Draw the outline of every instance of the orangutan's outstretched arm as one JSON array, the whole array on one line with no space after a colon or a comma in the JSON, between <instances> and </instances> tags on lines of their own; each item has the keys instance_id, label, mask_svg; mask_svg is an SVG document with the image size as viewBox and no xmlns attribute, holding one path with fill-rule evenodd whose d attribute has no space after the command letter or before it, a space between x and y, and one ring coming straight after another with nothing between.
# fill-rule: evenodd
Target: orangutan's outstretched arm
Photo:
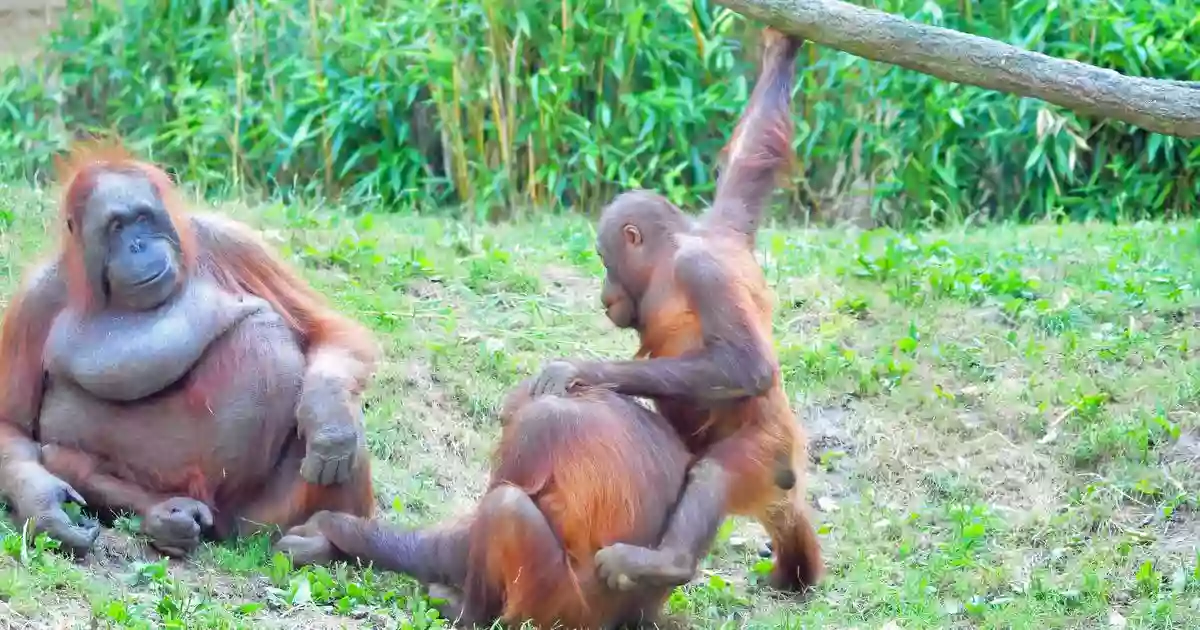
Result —
<instances>
[{"instance_id":1,"label":"orangutan's outstretched arm","mask_svg":"<svg viewBox=\"0 0 1200 630\"><path fill-rule=\"evenodd\" d=\"M65 303L65 288L55 264L39 269L10 301L0 325L0 493L12 503L19 520L32 519L36 530L45 532L77 553L84 553L91 548L99 533L99 525L93 521L76 526L61 507L67 502L86 503L76 490L47 471L40 462L40 447L36 442L37 422L44 390L43 349L50 325Z\"/></svg>"},{"instance_id":2,"label":"orangutan's outstretched arm","mask_svg":"<svg viewBox=\"0 0 1200 630\"><path fill-rule=\"evenodd\" d=\"M788 36L768 27L763 34L765 47L760 73L749 101L723 153L724 167L719 177L713 204L702 220L710 226L729 229L744 235L753 243L768 199L777 186L777 178L792 161L793 121L791 115L792 92L795 81L795 59L804 40Z\"/></svg>"},{"instance_id":3,"label":"orangutan's outstretched arm","mask_svg":"<svg viewBox=\"0 0 1200 630\"><path fill-rule=\"evenodd\" d=\"M193 218L197 235L204 248L221 261L221 268L230 271L214 273L232 290L253 294L268 301L300 337L306 349L307 367L297 412L301 433L307 440L309 451L302 465L302 473L308 482L326 485L349 480L358 454L365 446L361 414L361 395L374 371L379 351L374 339L364 327L335 311L294 271L275 255L263 241L246 227L219 217L208 215Z\"/></svg>"},{"instance_id":4,"label":"orangutan's outstretched arm","mask_svg":"<svg viewBox=\"0 0 1200 630\"><path fill-rule=\"evenodd\" d=\"M774 382L777 368L752 330L751 315L739 306L749 304L719 260L704 245L681 243L674 260L675 281L702 319L704 350L689 356L630 361L551 364L538 379L534 394L565 390L571 380L613 388L620 393L638 396L669 397L703 401L721 401L763 394ZM766 28L763 65L753 93L727 147L727 164L720 177L713 206L702 221L712 229L744 235L747 246L752 247L766 200L776 186L775 177L789 159L792 135L791 94L794 83L794 62L802 41Z\"/></svg>"}]
</instances>

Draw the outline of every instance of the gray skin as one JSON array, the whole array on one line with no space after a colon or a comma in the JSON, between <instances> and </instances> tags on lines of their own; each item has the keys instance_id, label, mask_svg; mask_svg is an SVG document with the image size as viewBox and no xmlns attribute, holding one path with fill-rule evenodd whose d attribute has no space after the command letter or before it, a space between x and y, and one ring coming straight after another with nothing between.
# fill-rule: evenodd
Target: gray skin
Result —
<instances>
[{"instance_id":1,"label":"gray skin","mask_svg":"<svg viewBox=\"0 0 1200 630\"><path fill-rule=\"evenodd\" d=\"M92 395L103 400L126 402L141 400L168 387L190 372L213 342L252 315L263 315L272 312L266 300L250 296L232 296L222 291L212 281L197 280L188 283L169 300L148 310L127 312L113 311L87 316L73 310L63 311L55 320L46 343L44 359L51 375L68 377ZM146 290L154 292L163 281L151 281L146 286Z\"/></svg>"},{"instance_id":2,"label":"gray skin","mask_svg":"<svg viewBox=\"0 0 1200 630\"><path fill-rule=\"evenodd\" d=\"M259 484L276 475L277 457L264 456L292 449L296 433L295 412L306 362L294 336L273 309L242 316L226 334L212 341L203 357L188 370L188 379L239 384L196 405L181 396L150 396L131 405L96 395L94 385L86 387L70 373L50 372L39 421L44 460L53 472L52 449L84 450L100 464L98 473L70 481L95 508L130 509L143 516L143 528L156 548L169 555L184 555L199 544L201 533L215 526L218 538L239 530L238 518L254 510L253 506L217 504L212 507L187 495L189 478L202 475L214 497L253 496ZM163 474L159 488L141 488L142 493L127 492L132 498L105 491L95 477L106 475L121 479L152 479ZM300 475L296 464L291 471L277 473ZM237 361L236 371L227 371L233 360Z\"/></svg>"},{"instance_id":3,"label":"gray skin","mask_svg":"<svg viewBox=\"0 0 1200 630\"><path fill-rule=\"evenodd\" d=\"M300 340L264 299L228 294L202 273L185 278L178 235L155 188L140 174L115 172L99 175L80 224L67 227L81 236L88 283L100 308L86 313L65 304L65 281L59 264L48 266L27 288L18 319L28 322L52 317L44 348L44 387L39 409L17 409L8 401L0 401L8 422L32 427L34 439L12 438L0 446L0 492L11 500L17 513L79 556L91 549L100 531L94 519L73 524L62 508L65 502L139 513L153 545L166 555L184 555L199 544L201 534L210 529L219 537L249 531L290 511L296 485L303 480L326 485L350 480L354 462L366 452L360 425L348 422L313 420L302 438L297 419L298 407L322 408L320 402L303 401L306 360ZM350 498L341 506L336 498L326 509L357 510ZM209 503L190 497L199 494L209 497Z\"/></svg>"}]
</instances>

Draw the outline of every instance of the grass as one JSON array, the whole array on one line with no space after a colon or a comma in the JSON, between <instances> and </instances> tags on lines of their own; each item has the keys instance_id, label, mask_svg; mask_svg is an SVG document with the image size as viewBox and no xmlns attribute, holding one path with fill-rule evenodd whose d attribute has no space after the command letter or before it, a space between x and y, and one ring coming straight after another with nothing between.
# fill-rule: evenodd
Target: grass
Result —
<instances>
[{"instance_id":1,"label":"grass","mask_svg":"<svg viewBox=\"0 0 1200 630\"><path fill-rule=\"evenodd\" d=\"M1200 233L1193 223L1006 227L915 234L767 228L760 238L761 260L778 297L774 334L788 389L811 437L810 488L831 573L817 593L801 604L762 587L761 528L741 519L729 520L700 577L674 594L668 607L683 623L706 628L1174 628L1200 625L1200 558L1197 554L1200 429L1194 400L1200 385ZM346 216L335 211L235 204L221 209L261 227L334 302L378 332L388 355L366 400L382 517L400 523L425 523L466 510L482 490L484 459L497 432L493 411L505 390L555 356L630 356L635 338L610 326L597 307L601 267L594 253L591 219L546 216L488 228L415 216ZM193 560L167 563L146 552L127 522L105 534L98 552L76 565L10 528L0 532L0 619L18 619L20 627L86 626L91 615L100 627L428 627L435 624L419 591L407 578L348 568L296 571L270 554L265 539L205 547ZM46 250L53 198L25 187L0 188L0 251L8 294L25 265Z\"/></svg>"}]
</instances>

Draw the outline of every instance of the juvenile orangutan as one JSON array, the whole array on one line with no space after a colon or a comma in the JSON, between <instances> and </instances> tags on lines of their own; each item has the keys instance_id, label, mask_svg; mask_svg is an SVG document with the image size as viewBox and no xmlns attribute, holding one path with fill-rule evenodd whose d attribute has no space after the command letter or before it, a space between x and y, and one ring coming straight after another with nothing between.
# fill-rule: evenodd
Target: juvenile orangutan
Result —
<instances>
[{"instance_id":1,"label":"juvenile orangutan","mask_svg":"<svg viewBox=\"0 0 1200 630\"><path fill-rule=\"evenodd\" d=\"M628 361L557 361L548 365L532 384L534 396L564 393L580 386L603 387L621 394L651 398L698 459L689 471L689 481L659 544L646 546L622 542L598 551L595 561L600 574L615 588L632 589L682 584L691 579L728 513L757 517L769 533L775 561L770 580L779 589L800 589L814 584L823 572L819 543L805 506L805 437L782 388L771 333L773 297L752 251L764 206L791 154L792 124L790 106L796 53L803 42L766 28L763 67L749 103L732 136L712 207L696 221L659 195L643 191L624 193L601 213L597 246L607 271L602 297L609 319L618 326L637 330L642 344L636 359Z\"/></svg>"}]
</instances>

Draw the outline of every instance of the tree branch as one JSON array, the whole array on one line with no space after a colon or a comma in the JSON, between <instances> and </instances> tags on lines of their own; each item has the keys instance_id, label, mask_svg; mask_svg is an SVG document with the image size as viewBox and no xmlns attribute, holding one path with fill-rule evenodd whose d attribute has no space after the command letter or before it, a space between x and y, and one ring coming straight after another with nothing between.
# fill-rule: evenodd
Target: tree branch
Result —
<instances>
[{"instance_id":1,"label":"tree branch","mask_svg":"<svg viewBox=\"0 0 1200 630\"><path fill-rule=\"evenodd\" d=\"M1149 79L1123 75L1114 71L1029 51L990 39L911 21L901 17L835 0L714 0L719 4L784 32L867 59L892 64L951 81L1039 99L1086 114L1120 120L1155 132L1188 138L1200 137L1200 82Z\"/></svg>"}]
</instances>

